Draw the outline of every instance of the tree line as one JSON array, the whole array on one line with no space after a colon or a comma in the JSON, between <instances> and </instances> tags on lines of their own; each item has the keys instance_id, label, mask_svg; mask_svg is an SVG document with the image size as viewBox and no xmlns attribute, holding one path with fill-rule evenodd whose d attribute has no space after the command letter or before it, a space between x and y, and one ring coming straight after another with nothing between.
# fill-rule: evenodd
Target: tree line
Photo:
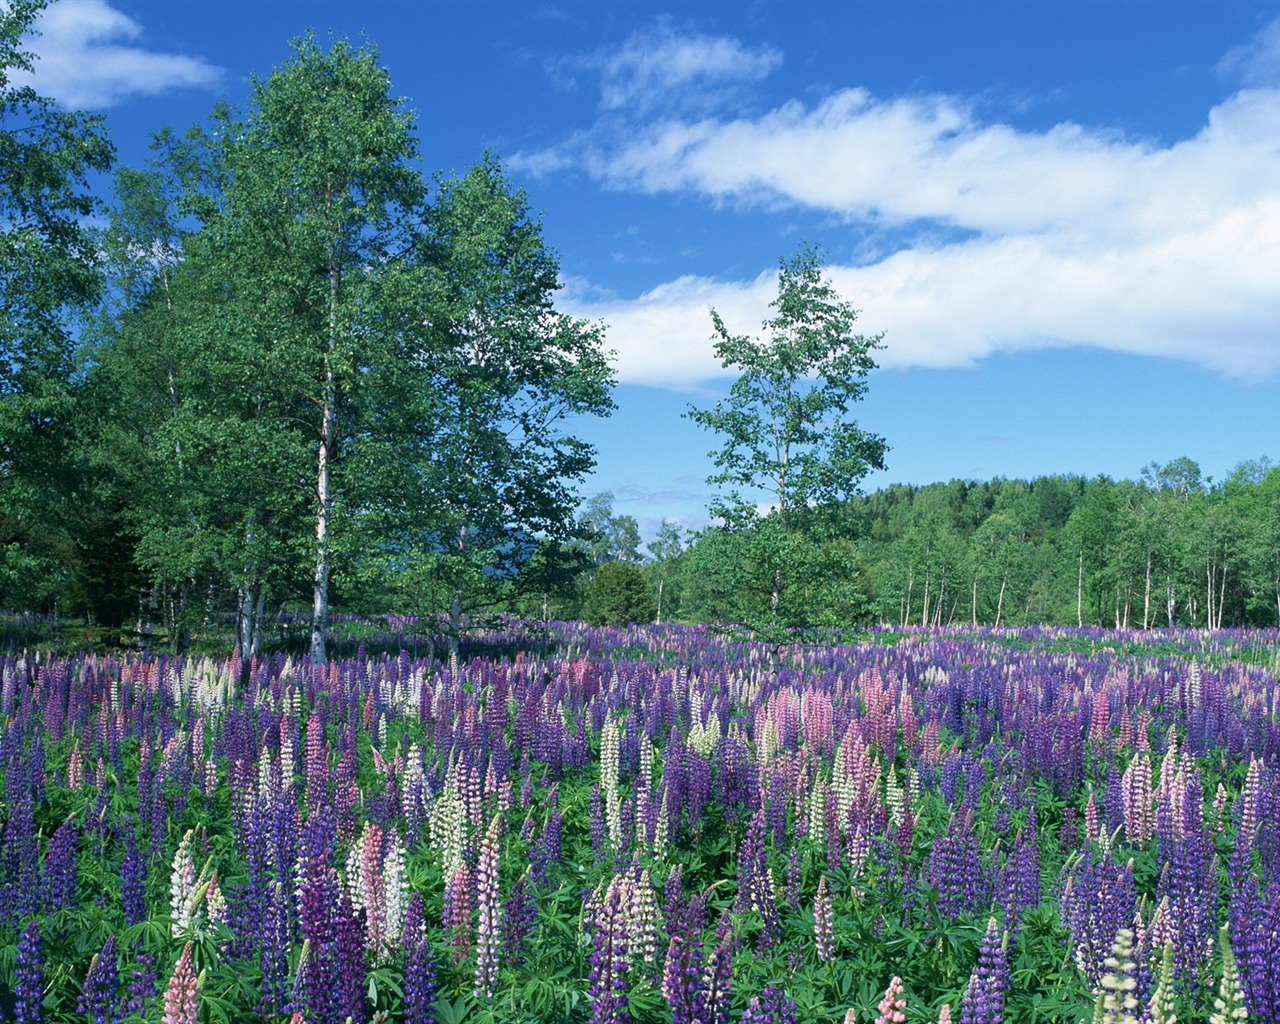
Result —
<instances>
[{"instance_id":1,"label":"tree line","mask_svg":"<svg viewBox=\"0 0 1280 1024\"><path fill-rule=\"evenodd\" d=\"M1223 481L1207 481L1194 461L1183 457L1164 465L1148 465L1136 481L1071 475L891 486L828 510L824 526L792 538L794 582L783 612L787 624L836 626L879 623L896 626L1063 624L1141 628L1180 627L1280 626L1280 470L1265 459L1240 463ZM763 616L772 597L764 580L746 588L752 544L719 525L690 537L675 558L652 557L645 567L653 590L659 573L665 579L667 615L690 621L753 621Z\"/></svg>"}]
</instances>

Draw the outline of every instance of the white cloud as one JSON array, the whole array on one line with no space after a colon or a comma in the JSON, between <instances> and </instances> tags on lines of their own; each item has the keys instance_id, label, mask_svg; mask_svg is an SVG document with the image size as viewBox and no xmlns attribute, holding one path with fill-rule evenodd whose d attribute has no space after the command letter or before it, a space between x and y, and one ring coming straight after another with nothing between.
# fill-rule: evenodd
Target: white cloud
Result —
<instances>
[{"instance_id":1,"label":"white cloud","mask_svg":"<svg viewBox=\"0 0 1280 1024\"><path fill-rule=\"evenodd\" d=\"M549 152L527 158L527 167L580 167L605 186L647 193L693 194L711 202L822 212L871 231L885 257L869 265L830 267L836 285L861 310L864 333L887 332L884 366L958 366L997 351L1077 345L1185 359L1225 374L1257 378L1280 368L1280 89L1259 84L1260 55L1280 53L1280 31L1273 22L1248 49L1251 85L1214 106L1196 136L1167 145L1066 122L1038 133L980 119L964 98L936 95L880 99L861 89L845 89L812 106L793 100L759 116L658 119L621 128L605 121ZM745 282L682 277L628 301L582 300L574 311L608 320L622 379L682 387L717 376L706 306L715 305L733 331L757 331L773 292L772 275Z\"/></svg>"},{"instance_id":2,"label":"white cloud","mask_svg":"<svg viewBox=\"0 0 1280 1024\"><path fill-rule=\"evenodd\" d=\"M52 97L68 108L104 109L137 95L156 95L180 88L212 88L219 83L223 71L200 58L154 52L135 45L143 31L139 24L103 0L58 0L42 12L33 26L39 32L25 43L36 56L34 73L13 73L12 85L33 85L40 94Z\"/></svg>"},{"instance_id":3,"label":"white cloud","mask_svg":"<svg viewBox=\"0 0 1280 1024\"><path fill-rule=\"evenodd\" d=\"M1244 45L1234 48L1224 56L1218 67L1219 72L1226 77L1242 82L1247 85L1274 84L1280 79L1280 18L1271 22L1256 34L1254 38Z\"/></svg>"},{"instance_id":4,"label":"white cloud","mask_svg":"<svg viewBox=\"0 0 1280 1024\"><path fill-rule=\"evenodd\" d=\"M768 46L752 48L733 38L676 32L668 20L661 20L653 26L633 33L622 45L572 60L567 66L600 74L600 107L638 117L659 108L707 110L736 95L739 87L763 80L782 63L782 53Z\"/></svg>"}]
</instances>

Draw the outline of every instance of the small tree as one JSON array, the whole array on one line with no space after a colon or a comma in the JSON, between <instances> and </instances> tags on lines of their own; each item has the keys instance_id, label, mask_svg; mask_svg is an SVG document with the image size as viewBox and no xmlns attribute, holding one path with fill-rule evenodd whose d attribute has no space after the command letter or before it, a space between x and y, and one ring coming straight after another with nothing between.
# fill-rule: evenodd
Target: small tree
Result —
<instances>
[{"instance_id":1,"label":"small tree","mask_svg":"<svg viewBox=\"0 0 1280 1024\"><path fill-rule=\"evenodd\" d=\"M583 611L583 619L597 625L614 625L652 622L655 616L656 608L642 570L639 566L628 562L614 561L602 564L597 571L596 578L588 589Z\"/></svg>"},{"instance_id":2,"label":"small tree","mask_svg":"<svg viewBox=\"0 0 1280 1024\"><path fill-rule=\"evenodd\" d=\"M876 367L871 354L881 344L882 334L868 338L852 332L857 313L824 276L822 253L803 244L793 257L780 263L778 297L770 304L776 315L764 322L764 339L733 335L718 314L712 309L716 353L725 368L740 371L728 397L709 409L690 408L689 418L724 437L720 450L710 453L719 471L707 481L724 489L709 509L732 531L748 530L761 541L756 563L764 565L763 579L768 591L769 615L775 625L803 619L802 604L791 613L782 604L786 592L809 593L811 588L793 577L803 564L787 556L795 535L811 532L815 511L852 498L869 470L884 469L885 439L859 428L850 407L864 396L868 372ZM766 494L774 505L765 522L757 508Z\"/></svg>"}]
</instances>

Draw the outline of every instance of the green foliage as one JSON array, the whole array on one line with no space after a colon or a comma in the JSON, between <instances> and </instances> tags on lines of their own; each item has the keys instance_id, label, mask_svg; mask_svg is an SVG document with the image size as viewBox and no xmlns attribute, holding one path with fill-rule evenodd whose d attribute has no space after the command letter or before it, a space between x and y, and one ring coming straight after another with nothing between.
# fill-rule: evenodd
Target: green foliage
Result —
<instances>
[{"instance_id":1,"label":"green foliage","mask_svg":"<svg viewBox=\"0 0 1280 1024\"><path fill-rule=\"evenodd\" d=\"M780 261L778 295L770 305L777 315L764 322L765 339L733 335L714 309L715 352L724 367L740 373L727 398L706 410L691 408L687 415L696 423L723 436L722 448L710 454L720 472L708 481L729 489L710 509L731 525L750 524L757 518L755 494L767 492L785 523L796 508L848 499L857 493L858 482L872 469L883 469L887 447L883 439L859 428L849 408L866 394L866 376L875 366L871 352L881 345L882 336L866 337L852 332L857 313L824 276L821 251L802 245L793 257Z\"/></svg>"},{"instance_id":2,"label":"green foliage","mask_svg":"<svg viewBox=\"0 0 1280 1024\"><path fill-rule=\"evenodd\" d=\"M719 471L707 481L724 489L710 510L725 522L725 535L712 548L708 567L720 577L722 589L741 598L738 617L758 629L817 624L848 624L852 601L858 615L866 607L861 595L850 595L847 583L857 575L842 572L839 553L824 547L823 527L834 504L856 495L859 482L871 469L884 468L885 441L859 428L849 408L865 394L867 373L876 367L871 355L882 339L852 333L857 314L824 276L821 252L805 245L779 265L778 295L771 304L777 315L764 322L764 339L733 335L714 309L715 350L724 367L740 373L726 398L710 409L689 409L688 418L724 437L722 447L711 455ZM769 496L773 511L761 518L756 498L762 492Z\"/></svg>"},{"instance_id":3,"label":"green foliage","mask_svg":"<svg viewBox=\"0 0 1280 1024\"><path fill-rule=\"evenodd\" d=\"M599 566L594 580L587 589L582 615L585 621L598 625L616 625L652 622L656 615L656 605L642 570L636 565L628 562L612 561Z\"/></svg>"}]
</instances>

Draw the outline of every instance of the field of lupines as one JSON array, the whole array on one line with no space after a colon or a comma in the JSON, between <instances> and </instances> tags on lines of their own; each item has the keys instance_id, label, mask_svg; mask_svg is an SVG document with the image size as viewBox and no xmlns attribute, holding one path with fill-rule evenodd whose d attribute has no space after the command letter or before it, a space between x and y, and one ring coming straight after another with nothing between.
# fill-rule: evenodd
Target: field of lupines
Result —
<instances>
[{"instance_id":1,"label":"field of lupines","mask_svg":"<svg viewBox=\"0 0 1280 1024\"><path fill-rule=\"evenodd\" d=\"M463 660L458 668L405 655L351 658L318 670L280 658L254 662L13 654L0 661L3 835L0 839L0 1020L37 1021L521 1022L955 1022L1280 1020L1280 694L1276 633L1138 633L1054 630L883 633L860 645L767 648L680 626L608 631L563 624L545 648Z\"/></svg>"}]
</instances>

